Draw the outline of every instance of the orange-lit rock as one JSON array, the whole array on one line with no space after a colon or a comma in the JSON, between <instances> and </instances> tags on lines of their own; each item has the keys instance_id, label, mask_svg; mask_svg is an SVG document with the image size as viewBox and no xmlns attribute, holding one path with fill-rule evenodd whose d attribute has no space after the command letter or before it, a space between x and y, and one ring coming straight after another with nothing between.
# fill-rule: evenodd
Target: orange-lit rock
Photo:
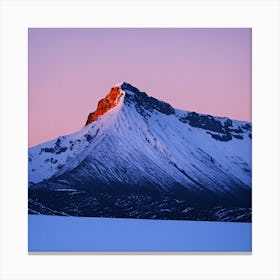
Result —
<instances>
[{"instance_id":1,"label":"orange-lit rock","mask_svg":"<svg viewBox=\"0 0 280 280\"><path fill-rule=\"evenodd\" d=\"M111 109L115 107L118 103L120 99L120 97L124 95L120 90L119 87L113 87L105 98L101 99L98 104L97 108L95 112L89 114L86 124L86 126L96 120L101 116L103 115Z\"/></svg>"}]
</instances>

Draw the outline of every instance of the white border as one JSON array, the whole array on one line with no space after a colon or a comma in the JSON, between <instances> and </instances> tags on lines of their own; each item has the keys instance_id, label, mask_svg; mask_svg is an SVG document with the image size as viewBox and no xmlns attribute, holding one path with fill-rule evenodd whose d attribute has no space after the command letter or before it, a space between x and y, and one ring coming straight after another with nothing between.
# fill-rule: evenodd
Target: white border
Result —
<instances>
[{"instance_id":1,"label":"white border","mask_svg":"<svg viewBox=\"0 0 280 280\"><path fill-rule=\"evenodd\" d=\"M0 279L150 279L280 279L279 262L279 221L279 169L279 76L279 2L266 0L220 1L106 1L9 1L1 1L1 161L1 241ZM25 184L27 175L27 27L126 27L253 27L253 215L253 252L252 256L220 255L132 255L100 255L51 255L30 256L27 252L27 188Z\"/></svg>"}]
</instances>

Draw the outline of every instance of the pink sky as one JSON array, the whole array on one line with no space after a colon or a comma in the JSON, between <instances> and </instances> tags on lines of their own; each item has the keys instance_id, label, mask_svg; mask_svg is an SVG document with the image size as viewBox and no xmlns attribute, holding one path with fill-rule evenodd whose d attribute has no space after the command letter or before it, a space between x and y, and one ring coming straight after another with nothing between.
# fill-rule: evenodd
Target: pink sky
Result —
<instances>
[{"instance_id":1,"label":"pink sky","mask_svg":"<svg viewBox=\"0 0 280 280\"><path fill-rule=\"evenodd\" d=\"M29 131L29 147L52 139L56 137L74 132L82 128L87 118L88 114L96 109L97 102L106 95L111 87L119 82L125 81L130 83L149 95L169 103L176 108L219 116L226 116L234 119L251 121L251 29L246 28L230 29L198 29L97 29L93 28L83 29L51 29L31 28L28 34Z\"/></svg>"}]
</instances>

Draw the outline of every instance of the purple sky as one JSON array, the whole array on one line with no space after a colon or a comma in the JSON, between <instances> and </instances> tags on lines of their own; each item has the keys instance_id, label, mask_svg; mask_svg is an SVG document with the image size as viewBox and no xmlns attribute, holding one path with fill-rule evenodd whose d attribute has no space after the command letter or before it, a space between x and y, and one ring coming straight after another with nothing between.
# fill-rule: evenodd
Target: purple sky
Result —
<instances>
[{"instance_id":1,"label":"purple sky","mask_svg":"<svg viewBox=\"0 0 280 280\"><path fill-rule=\"evenodd\" d=\"M98 101L106 95L111 87L119 82L126 81L153 96L169 103L176 108L219 116L225 116L235 119L251 121L251 29L131 29L38 29L29 29L28 40L29 122L29 147L62 135L77 131L82 128L89 113L95 110Z\"/></svg>"}]
</instances>

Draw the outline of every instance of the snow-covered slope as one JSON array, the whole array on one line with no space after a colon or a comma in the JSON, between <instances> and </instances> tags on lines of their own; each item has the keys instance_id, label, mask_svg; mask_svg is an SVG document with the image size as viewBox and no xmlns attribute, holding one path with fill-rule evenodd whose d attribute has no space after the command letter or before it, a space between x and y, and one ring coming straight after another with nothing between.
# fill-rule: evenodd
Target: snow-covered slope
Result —
<instances>
[{"instance_id":1,"label":"snow-covered slope","mask_svg":"<svg viewBox=\"0 0 280 280\"><path fill-rule=\"evenodd\" d=\"M48 142L29 148L29 181L31 184L40 182L45 179L49 178L58 172L61 174L62 170L65 170L65 164L67 163L70 168L78 165L88 153L93 143L96 145L101 141L109 128L113 125L118 114L122 107L123 101L122 97L118 104L107 113L101 117L94 123L85 127L79 131L70 135L62 136Z\"/></svg>"},{"instance_id":2,"label":"snow-covered slope","mask_svg":"<svg viewBox=\"0 0 280 280\"><path fill-rule=\"evenodd\" d=\"M58 190L73 189L108 192L133 192L162 193L176 195L194 196L198 199L207 199L212 196L228 199L246 200L250 197L251 189L251 123L233 120L174 109L172 106L149 96L126 82L111 89L111 93L116 91L120 93L113 106L110 102L110 93L103 100L97 110L89 116L86 126L78 132L52 140L29 149L29 186L33 189L45 189Z\"/></svg>"}]
</instances>

